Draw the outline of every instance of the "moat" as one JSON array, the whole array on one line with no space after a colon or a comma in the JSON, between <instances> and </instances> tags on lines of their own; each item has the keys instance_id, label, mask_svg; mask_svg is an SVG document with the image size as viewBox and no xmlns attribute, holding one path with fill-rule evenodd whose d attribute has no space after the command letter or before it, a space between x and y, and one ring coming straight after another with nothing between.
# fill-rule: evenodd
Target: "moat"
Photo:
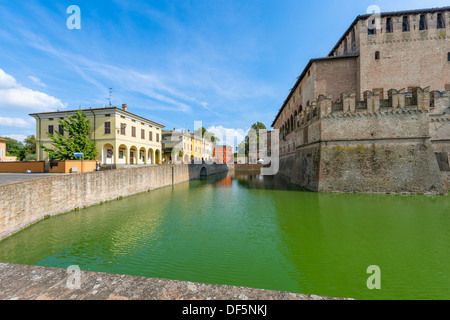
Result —
<instances>
[{"instance_id":1,"label":"moat","mask_svg":"<svg viewBox=\"0 0 450 320\"><path fill-rule=\"evenodd\" d=\"M450 196L335 194L321 194L305 191L278 178L244 174L214 175L203 181L193 181L152 191L46 219L0 242L0 262L63 268L76 264L83 270L162 278L286 291L336 297L349 297L359 299L448 299L450 284ZM366 271L372 264L381 268L381 290L369 290L365 284L369 275Z\"/></svg>"}]
</instances>

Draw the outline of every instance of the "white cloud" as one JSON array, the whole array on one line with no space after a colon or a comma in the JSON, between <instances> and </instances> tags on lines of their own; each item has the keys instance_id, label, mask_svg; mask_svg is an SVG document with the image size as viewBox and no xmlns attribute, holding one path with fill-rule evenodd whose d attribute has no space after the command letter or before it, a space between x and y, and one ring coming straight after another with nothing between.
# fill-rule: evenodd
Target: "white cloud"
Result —
<instances>
[{"instance_id":1,"label":"white cloud","mask_svg":"<svg viewBox=\"0 0 450 320\"><path fill-rule=\"evenodd\" d=\"M0 117L0 122L2 125L3 126L13 127L28 128L32 128L34 125L34 120L32 119L27 119L27 120L20 118L14 118L4 117Z\"/></svg>"},{"instance_id":2,"label":"white cloud","mask_svg":"<svg viewBox=\"0 0 450 320\"><path fill-rule=\"evenodd\" d=\"M33 82L39 86L44 88L48 86L44 83L38 78L34 76L29 76L28 78L33 81Z\"/></svg>"},{"instance_id":3,"label":"white cloud","mask_svg":"<svg viewBox=\"0 0 450 320\"><path fill-rule=\"evenodd\" d=\"M0 94L1 108L10 109L11 107L29 110L38 112L43 111L50 111L64 108L65 104L58 99L45 93L27 88L18 83L15 78L0 69Z\"/></svg>"},{"instance_id":4,"label":"white cloud","mask_svg":"<svg viewBox=\"0 0 450 320\"><path fill-rule=\"evenodd\" d=\"M27 136L20 134L5 134L7 135L3 135L1 136L11 138L23 143L24 141L27 137Z\"/></svg>"},{"instance_id":5,"label":"white cloud","mask_svg":"<svg viewBox=\"0 0 450 320\"><path fill-rule=\"evenodd\" d=\"M18 85L14 77L5 73L1 68L0 71L0 89L17 87Z\"/></svg>"},{"instance_id":6,"label":"white cloud","mask_svg":"<svg viewBox=\"0 0 450 320\"><path fill-rule=\"evenodd\" d=\"M213 134L220 139L219 144L226 144L235 147L244 140L248 130L239 129L225 128L222 126L212 126L206 129Z\"/></svg>"}]
</instances>

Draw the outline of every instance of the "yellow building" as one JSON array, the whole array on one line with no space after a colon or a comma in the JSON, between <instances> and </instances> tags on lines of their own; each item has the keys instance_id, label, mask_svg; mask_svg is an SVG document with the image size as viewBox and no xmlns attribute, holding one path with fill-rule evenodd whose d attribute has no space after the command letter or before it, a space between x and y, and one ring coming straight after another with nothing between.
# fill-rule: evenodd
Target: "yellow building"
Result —
<instances>
[{"instance_id":1,"label":"yellow building","mask_svg":"<svg viewBox=\"0 0 450 320\"><path fill-rule=\"evenodd\" d=\"M162 157L162 147L161 142L163 125L134 114L127 111L127 105L122 105L122 109L115 107L110 107L87 109L81 109L90 122L91 128L90 139L96 143L98 153L97 160L105 165L127 165L160 164ZM63 134L68 135L59 124L59 120L67 119L68 115L73 116L78 110L72 110L68 111L48 112L30 114L36 121L37 161L49 161L49 155L38 145L41 144L51 149L52 141L47 134L48 132L53 133L57 131Z\"/></svg>"},{"instance_id":2,"label":"yellow building","mask_svg":"<svg viewBox=\"0 0 450 320\"><path fill-rule=\"evenodd\" d=\"M162 135L163 139L162 143L163 149L163 157L164 163L190 163L192 159L192 154L193 146L191 136L189 130L185 130L177 131L175 129L172 131L164 131Z\"/></svg>"},{"instance_id":3,"label":"yellow building","mask_svg":"<svg viewBox=\"0 0 450 320\"><path fill-rule=\"evenodd\" d=\"M180 163L178 162L186 163L190 163L193 161L199 162L212 160L213 143L193 134L188 130L184 130L176 131L175 129L172 131L163 131L163 145L164 163Z\"/></svg>"}]
</instances>

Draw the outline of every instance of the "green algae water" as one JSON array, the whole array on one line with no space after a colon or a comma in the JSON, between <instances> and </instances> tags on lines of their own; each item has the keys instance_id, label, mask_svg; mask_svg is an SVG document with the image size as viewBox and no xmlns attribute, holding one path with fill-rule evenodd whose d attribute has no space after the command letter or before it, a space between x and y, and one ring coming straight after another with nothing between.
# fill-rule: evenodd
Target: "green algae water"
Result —
<instances>
[{"instance_id":1,"label":"green algae water","mask_svg":"<svg viewBox=\"0 0 450 320\"><path fill-rule=\"evenodd\" d=\"M208 181L195 181L157 190L46 219L0 242L0 262L64 268L76 264L83 270L231 285L337 297L348 297L360 299L450 299L450 202L448 196L320 194L300 190L277 178L252 175L216 176ZM367 267L378 265L381 271L381 290L368 290L366 283L368 278Z\"/></svg>"}]
</instances>

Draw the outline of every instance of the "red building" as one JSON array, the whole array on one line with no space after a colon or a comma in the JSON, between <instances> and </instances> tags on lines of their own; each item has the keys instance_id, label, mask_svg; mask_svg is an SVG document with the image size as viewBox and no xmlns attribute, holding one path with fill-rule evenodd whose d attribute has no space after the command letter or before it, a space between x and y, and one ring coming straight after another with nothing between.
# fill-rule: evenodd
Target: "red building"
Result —
<instances>
[{"instance_id":1,"label":"red building","mask_svg":"<svg viewBox=\"0 0 450 320\"><path fill-rule=\"evenodd\" d=\"M223 145L215 145L213 149L213 156L214 162L219 163L233 163L233 149L231 146Z\"/></svg>"}]
</instances>

